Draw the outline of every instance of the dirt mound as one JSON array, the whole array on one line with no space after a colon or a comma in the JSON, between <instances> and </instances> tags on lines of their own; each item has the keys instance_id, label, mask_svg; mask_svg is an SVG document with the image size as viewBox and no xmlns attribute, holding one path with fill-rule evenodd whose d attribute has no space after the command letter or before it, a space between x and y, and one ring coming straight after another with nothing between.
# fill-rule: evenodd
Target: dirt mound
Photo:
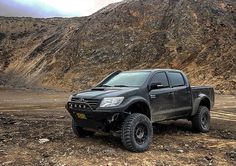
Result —
<instances>
[{"instance_id":1,"label":"dirt mound","mask_svg":"<svg viewBox=\"0 0 236 166\"><path fill-rule=\"evenodd\" d=\"M236 6L234 0L223 1L219 0L214 1L208 0L191 0L187 1L177 0L129 0L110 5L88 17L74 18L58 18L44 19L22 18L12 18L0 17L0 69L8 79L7 84L61 88L69 90L74 89L82 89L94 84L103 78L106 74L119 69L123 70L149 68L176 68L184 71L189 75L192 85L212 85L221 92L228 92L235 93L236 85L236 55L235 28Z\"/></svg>"}]
</instances>

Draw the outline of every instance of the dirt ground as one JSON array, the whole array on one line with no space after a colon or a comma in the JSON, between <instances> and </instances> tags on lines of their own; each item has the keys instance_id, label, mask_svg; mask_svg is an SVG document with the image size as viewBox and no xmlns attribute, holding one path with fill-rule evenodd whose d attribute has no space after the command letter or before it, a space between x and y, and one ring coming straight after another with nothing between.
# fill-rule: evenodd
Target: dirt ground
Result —
<instances>
[{"instance_id":1,"label":"dirt ground","mask_svg":"<svg viewBox=\"0 0 236 166\"><path fill-rule=\"evenodd\" d=\"M0 91L0 165L55 165L59 166L72 165L140 165L155 165L159 166L172 165L236 165L236 96L216 96L216 103L214 109L211 113L212 119L212 128L210 132L206 134L201 134L192 132L191 127L191 123L183 120L166 122L162 124L157 124L154 128L154 137L153 142L149 150L143 153L132 153L124 149L119 139L112 136L99 133L90 138L76 138L71 131L69 114L65 111L64 106L67 100L69 93L62 92L21 90L1 88ZM38 141L43 138L50 140L44 143Z\"/></svg>"}]
</instances>

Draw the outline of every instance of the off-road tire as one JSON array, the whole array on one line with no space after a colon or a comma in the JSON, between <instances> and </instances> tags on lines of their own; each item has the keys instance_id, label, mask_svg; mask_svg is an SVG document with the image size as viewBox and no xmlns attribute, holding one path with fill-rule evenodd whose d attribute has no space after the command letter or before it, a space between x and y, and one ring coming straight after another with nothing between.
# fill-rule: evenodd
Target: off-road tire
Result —
<instances>
[{"instance_id":1,"label":"off-road tire","mask_svg":"<svg viewBox=\"0 0 236 166\"><path fill-rule=\"evenodd\" d=\"M92 136L96 133L95 132L86 130L79 126L78 126L77 122L73 119L72 120L72 128L73 132L77 137L81 137Z\"/></svg>"},{"instance_id":2,"label":"off-road tire","mask_svg":"<svg viewBox=\"0 0 236 166\"><path fill-rule=\"evenodd\" d=\"M202 132L204 133L209 131L210 129L210 112L208 108L204 106L199 106L197 113L192 117L192 126L194 130L194 131L198 132Z\"/></svg>"},{"instance_id":3,"label":"off-road tire","mask_svg":"<svg viewBox=\"0 0 236 166\"><path fill-rule=\"evenodd\" d=\"M126 118L123 123L121 139L124 146L124 147L130 151L135 152L141 152L146 151L149 147L150 143L152 142L153 132L153 128L149 118L146 116L142 114L137 113L133 113L126 117ZM139 133L137 132L142 131L141 129L143 129L143 137L141 139L142 134L141 132ZM141 135L136 135L139 134L140 134Z\"/></svg>"}]
</instances>

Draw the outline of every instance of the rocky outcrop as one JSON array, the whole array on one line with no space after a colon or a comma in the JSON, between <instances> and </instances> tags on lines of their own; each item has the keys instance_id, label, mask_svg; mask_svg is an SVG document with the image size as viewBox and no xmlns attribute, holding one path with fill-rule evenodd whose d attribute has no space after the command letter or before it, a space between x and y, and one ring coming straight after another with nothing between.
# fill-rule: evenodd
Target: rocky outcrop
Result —
<instances>
[{"instance_id":1,"label":"rocky outcrop","mask_svg":"<svg viewBox=\"0 0 236 166\"><path fill-rule=\"evenodd\" d=\"M129 0L110 5L88 17L74 18L58 18L44 19L22 18L0 18L0 68L2 72L8 75L8 84L22 84L33 86L39 86L69 89L82 89L91 86L100 80L107 74L116 70L123 70L149 68L176 68L185 71L188 75L193 85L212 85L220 92L235 92L236 86L236 46L235 42L236 38L236 33L235 29L236 5L234 0L217 0L213 1L209 0L191 0L187 1L181 0Z\"/></svg>"}]
</instances>

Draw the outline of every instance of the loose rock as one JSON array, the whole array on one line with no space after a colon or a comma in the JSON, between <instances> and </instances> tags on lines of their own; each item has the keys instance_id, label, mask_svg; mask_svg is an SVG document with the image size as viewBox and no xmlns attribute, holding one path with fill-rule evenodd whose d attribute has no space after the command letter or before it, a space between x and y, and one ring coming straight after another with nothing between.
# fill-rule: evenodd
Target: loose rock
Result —
<instances>
[{"instance_id":1,"label":"loose rock","mask_svg":"<svg viewBox=\"0 0 236 166\"><path fill-rule=\"evenodd\" d=\"M41 138L43 139L39 139L39 143L42 144L50 141L50 140L46 138Z\"/></svg>"}]
</instances>

